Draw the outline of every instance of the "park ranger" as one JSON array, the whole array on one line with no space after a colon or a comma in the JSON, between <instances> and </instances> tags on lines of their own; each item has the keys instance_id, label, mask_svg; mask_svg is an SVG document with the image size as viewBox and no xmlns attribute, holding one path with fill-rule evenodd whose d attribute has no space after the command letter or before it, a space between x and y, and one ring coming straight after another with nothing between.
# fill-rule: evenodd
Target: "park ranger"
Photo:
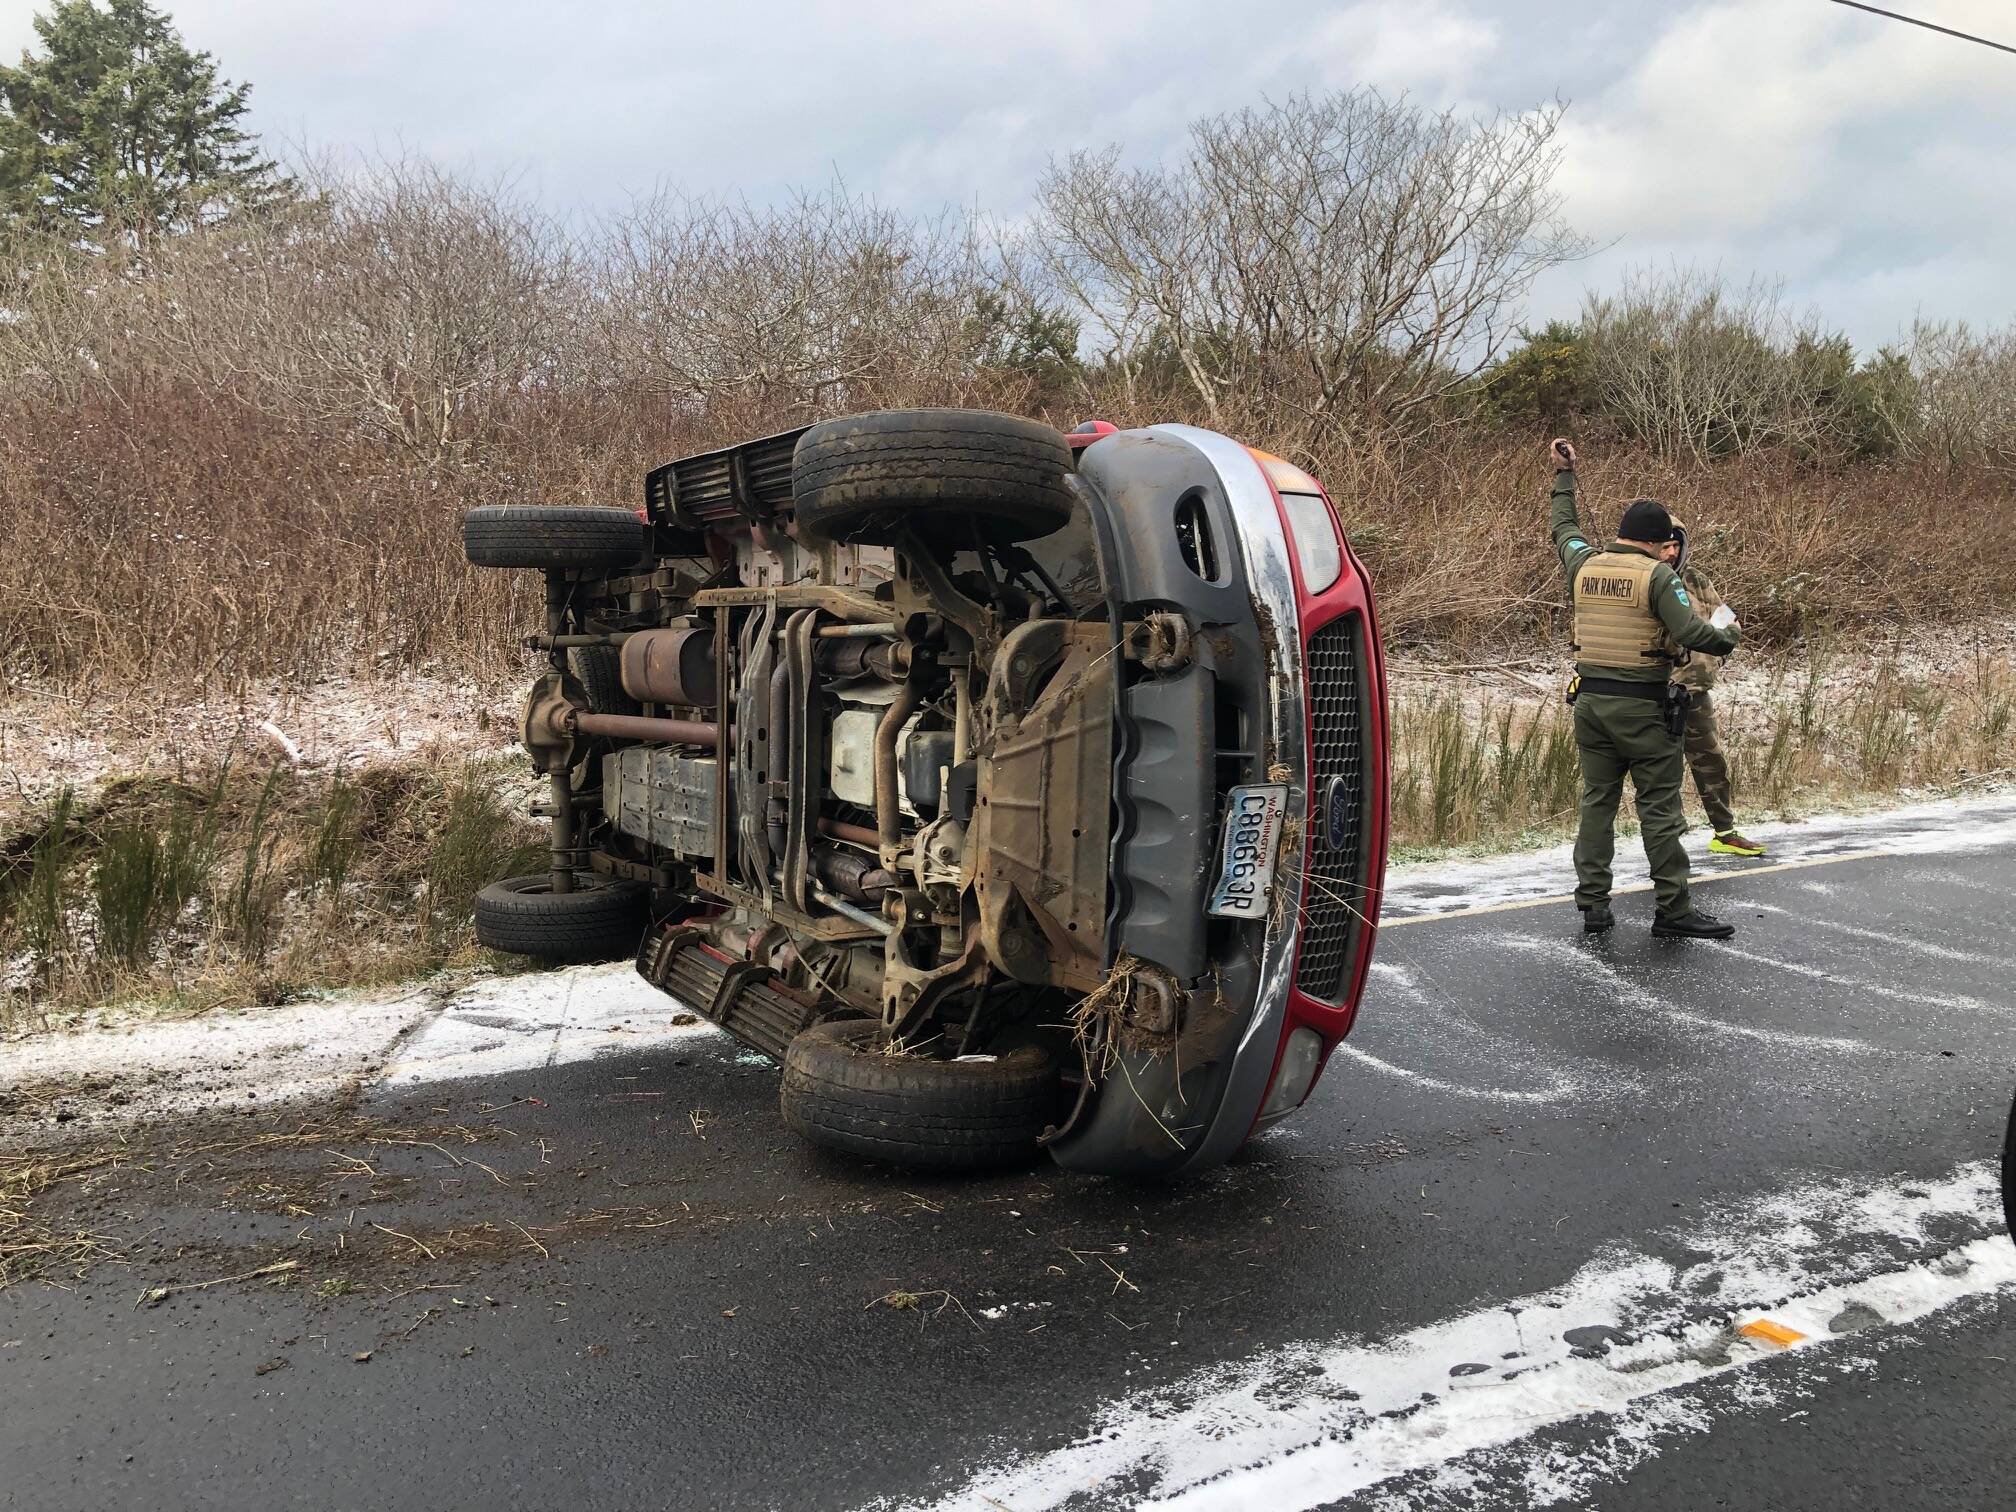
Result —
<instances>
[{"instance_id":1,"label":"park ranger","mask_svg":"<svg viewBox=\"0 0 2016 1512\"><path fill-rule=\"evenodd\" d=\"M1578 877L1575 899L1589 933L1614 926L1610 903L1615 820L1625 777L1631 778L1656 899L1654 935L1721 939L1734 934L1733 927L1692 907L1681 792L1686 770L1681 738L1687 694L1669 681L1672 668L1688 650L1726 656L1738 646L1741 632L1732 620L1722 629L1696 615L1680 576L1659 557L1672 532L1669 514L1658 502L1641 498L1626 508L1614 545L1600 551L1584 536L1576 507L1575 448L1563 439L1550 446L1556 468L1551 511L1551 537L1571 582L1577 674L1571 692L1582 782L1579 828L1573 853Z\"/></svg>"},{"instance_id":2,"label":"park ranger","mask_svg":"<svg viewBox=\"0 0 2016 1512\"><path fill-rule=\"evenodd\" d=\"M1685 757L1711 830L1710 853L1753 857L1765 855L1766 846L1743 835L1734 825L1730 766L1719 739L1711 693L1722 658L1705 653L1692 653L1674 674L1674 681L1689 690L1691 696L1683 738ZM1672 520L1672 538L1661 551L1661 558L1679 574L1697 615L1707 619L1725 602L1711 579L1689 559L1690 543L1685 525L1677 518Z\"/></svg>"}]
</instances>

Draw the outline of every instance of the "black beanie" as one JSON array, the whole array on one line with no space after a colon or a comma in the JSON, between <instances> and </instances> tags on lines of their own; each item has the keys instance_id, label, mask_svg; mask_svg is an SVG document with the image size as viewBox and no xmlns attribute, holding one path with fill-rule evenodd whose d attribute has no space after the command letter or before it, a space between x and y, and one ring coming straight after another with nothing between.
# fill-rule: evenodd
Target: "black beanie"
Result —
<instances>
[{"instance_id":1,"label":"black beanie","mask_svg":"<svg viewBox=\"0 0 2016 1512\"><path fill-rule=\"evenodd\" d=\"M1623 515L1618 534L1620 539L1656 543L1664 543L1673 537L1672 523L1666 508L1655 500L1639 499L1629 505Z\"/></svg>"}]
</instances>

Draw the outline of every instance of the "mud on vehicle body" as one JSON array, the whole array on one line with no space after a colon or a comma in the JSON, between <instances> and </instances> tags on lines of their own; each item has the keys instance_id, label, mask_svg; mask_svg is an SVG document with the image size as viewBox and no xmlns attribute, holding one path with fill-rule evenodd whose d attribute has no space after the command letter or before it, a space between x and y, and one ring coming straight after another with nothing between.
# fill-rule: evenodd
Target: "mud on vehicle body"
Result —
<instances>
[{"instance_id":1,"label":"mud on vehicle body","mask_svg":"<svg viewBox=\"0 0 2016 1512\"><path fill-rule=\"evenodd\" d=\"M900 1163L953 1170L1025 1161L1045 1149L1067 1169L1169 1175L1221 1163L1257 1128L1297 1108L1351 1023L1371 953L1386 844L1385 690L1369 586L1314 478L1220 435L1182 426L1059 432L1009 415L939 409L853 416L675 461L646 475L645 510L480 508L463 525L471 562L545 571L546 629L528 642L549 658L525 702L522 739L550 786L551 871L497 883L478 898L478 934L495 948L568 961L634 954L644 977L782 1066L783 1119L817 1144Z\"/></svg>"}]
</instances>

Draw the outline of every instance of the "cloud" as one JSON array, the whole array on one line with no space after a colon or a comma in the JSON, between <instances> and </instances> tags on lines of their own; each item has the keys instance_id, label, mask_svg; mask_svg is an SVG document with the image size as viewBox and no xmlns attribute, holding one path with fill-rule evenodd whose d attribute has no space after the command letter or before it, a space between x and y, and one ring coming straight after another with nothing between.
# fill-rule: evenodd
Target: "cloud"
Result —
<instances>
[{"instance_id":1,"label":"cloud","mask_svg":"<svg viewBox=\"0 0 2016 1512\"><path fill-rule=\"evenodd\" d=\"M660 184L763 201L841 175L853 189L923 213L954 203L1015 216L1051 157L1117 142L1137 162L1179 151L1189 120L1291 92L1366 84L1479 113L1569 98L1560 184L1569 220L1608 249L1544 281L1534 314L1571 313L1586 282L1612 282L1624 264L1680 258L1786 278L1794 302L1817 301L1864 344L1887 337L1915 311L2001 323L2016 313L2003 268L2016 230L2016 58L1815 0L1521 0L1355 0L1113 0L1095 9L1059 0L894 0L874 6L794 0L555 7L540 0L358 0L249 5L242 0L167 0L190 43L215 51L228 78L252 81L255 128L320 147L408 149L481 173L512 172L556 209L593 213ZM2006 0L1920 0L1940 21L1993 35L2016 30ZM27 6L0 14L0 55L33 42Z\"/></svg>"},{"instance_id":2,"label":"cloud","mask_svg":"<svg viewBox=\"0 0 2016 1512\"><path fill-rule=\"evenodd\" d=\"M1570 220L1613 248L1578 271L1601 283L1624 261L1698 260L1785 278L1797 301L1813 300L1867 346L1885 338L1920 308L2005 321L2016 304L1973 271L2016 240L2016 178L2008 146L2016 121L2016 60L1962 42L1803 0L1748 0L1680 12L1651 39L1637 63L1569 113L1560 183ZM2000 5L1954 0L1940 14L1954 25L1993 31Z\"/></svg>"}]
</instances>

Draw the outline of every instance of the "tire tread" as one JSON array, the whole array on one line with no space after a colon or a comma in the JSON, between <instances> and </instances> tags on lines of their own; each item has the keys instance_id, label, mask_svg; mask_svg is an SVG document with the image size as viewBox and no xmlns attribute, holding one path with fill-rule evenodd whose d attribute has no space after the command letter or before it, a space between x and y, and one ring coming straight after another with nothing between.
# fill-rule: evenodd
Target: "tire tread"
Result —
<instances>
[{"instance_id":1,"label":"tire tread","mask_svg":"<svg viewBox=\"0 0 2016 1512\"><path fill-rule=\"evenodd\" d=\"M474 565L499 568L615 568L640 564L648 554L651 542L649 525L633 511L602 507L528 506L481 506L467 511L461 524L465 556Z\"/></svg>"},{"instance_id":2,"label":"tire tread","mask_svg":"<svg viewBox=\"0 0 2016 1512\"><path fill-rule=\"evenodd\" d=\"M646 922L647 891L641 884L622 879L583 875L578 881L587 885L565 895L526 889L544 880L538 876L505 879L481 889L475 902L475 932L480 943L494 950L567 963L585 963L622 959L634 953Z\"/></svg>"},{"instance_id":3,"label":"tire tread","mask_svg":"<svg viewBox=\"0 0 2016 1512\"><path fill-rule=\"evenodd\" d=\"M797 1036L787 1051L779 1101L786 1124L815 1144L895 1164L944 1170L992 1168L1026 1162L1038 1152L1038 1139L1055 1111L1058 1082L1048 1055L1030 1046L993 1062L945 1062L885 1055L865 1047L880 1039L880 1026L870 1019L818 1025Z\"/></svg>"}]
</instances>

